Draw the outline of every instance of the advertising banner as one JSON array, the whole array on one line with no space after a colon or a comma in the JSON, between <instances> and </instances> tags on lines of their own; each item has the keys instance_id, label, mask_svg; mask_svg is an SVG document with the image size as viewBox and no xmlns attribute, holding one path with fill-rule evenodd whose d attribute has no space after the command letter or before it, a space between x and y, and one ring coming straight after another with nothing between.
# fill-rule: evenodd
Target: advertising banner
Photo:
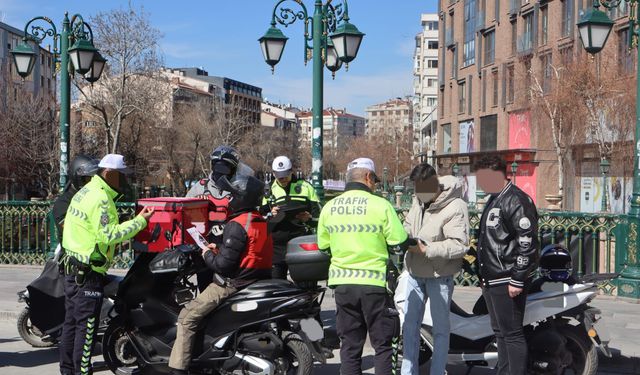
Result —
<instances>
[{"instance_id":1,"label":"advertising banner","mask_svg":"<svg viewBox=\"0 0 640 375\"><path fill-rule=\"evenodd\" d=\"M460 128L459 147L459 153L470 153L475 151L474 145L475 141L475 130L473 121L469 121L467 122L463 122L459 124Z\"/></svg>"}]
</instances>

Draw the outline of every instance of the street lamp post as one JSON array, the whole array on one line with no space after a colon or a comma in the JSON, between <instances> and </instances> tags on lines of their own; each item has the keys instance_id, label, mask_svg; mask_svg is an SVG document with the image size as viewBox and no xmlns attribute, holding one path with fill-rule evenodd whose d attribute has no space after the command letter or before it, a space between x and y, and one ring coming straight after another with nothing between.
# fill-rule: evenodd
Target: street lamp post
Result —
<instances>
[{"instance_id":1,"label":"street lamp post","mask_svg":"<svg viewBox=\"0 0 640 375\"><path fill-rule=\"evenodd\" d=\"M610 168L610 162L604 157L603 157L600 164L600 167L603 178L603 185L602 208L602 212L608 212L608 191L607 176L609 172Z\"/></svg>"},{"instance_id":2,"label":"street lamp post","mask_svg":"<svg viewBox=\"0 0 640 375\"><path fill-rule=\"evenodd\" d=\"M511 170L512 174L513 184L516 184L516 178L517 174L518 164L516 161L513 161L511 164Z\"/></svg>"},{"instance_id":3,"label":"street lamp post","mask_svg":"<svg viewBox=\"0 0 640 375\"><path fill-rule=\"evenodd\" d=\"M89 25L84 21L82 15L76 14L70 20L66 12L62 25L62 31L59 35L54 23L49 17L35 17L25 24L23 41L11 51L18 74L24 79L30 75L38 56L34 51L29 42L39 45L46 37L52 37L54 42L54 61L60 64L60 124L60 190L64 189L67 182L69 157L69 138L71 75L74 72L84 75L86 80L91 83L99 79L106 62L97 49L93 46L93 34ZM42 26L34 23L42 21L49 26ZM70 68L69 60L73 64Z\"/></svg>"},{"instance_id":4,"label":"street lamp post","mask_svg":"<svg viewBox=\"0 0 640 375\"><path fill-rule=\"evenodd\" d=\"M337 5L332 5L332 0L328 0L323 4L323 0L315 0L313 17L310 17L306 7L301 0L291 0L298 4L302 10L296 11L282 5L289 0L279 0L273 8L271 26L259 40L265 61L274 71L275 65L279 62L288 38L275 25L279 24L286 27L298 20L304 21L304 60L306 65L309 59L313 59L313 105L312 114L313 118L312 133L312 183L319 198L323 201L324 191L322 182L323 162L323 68L324 63L333 75L341 67L342 63L348 64L356 57L364 34L359 31L349 20L347 0L343 0Z\"/></svg>"},{"instance_id":5,"label":"street lamp post","mask_svg":"<svg viewBox=\"0 0 640 375\"><path fill-rule=\"evenodd\" d=\"M616 267L622 264L621 276L618 280L618 296L640 299L640 258L637 253L640 246L640 174L639 162L640 152L640 101L640 81L636 82L636 107L635 144L633 178L633 193L630 212L624 218L620 226L621 231L620 238L616 238L616 254L621 254L617 257ZM636 47L637 57L636 63L637 69L636 76L640 79L640 48L637 48L637 44L640 33L638 20L640 16L640 0L600 0L594 0L593 8L586 11L577 24L582 44L586 51L592 54L598 53L605 45L614 23L605 13L599 10L600 4L608 9L617 8L621 2L625 1L631 5L630 10L637 13L629 16L629 29L630 33L629 48Z\"/></svg>"},{"instance_id":6,"label":"street lamp post","mask_svg":"<svg viewBox=\"0 0 640 375\"><path fill-rule=\"evenodd\" d=\"M452 167L452 175L456 177L458 177L459 173L459 166L456 162Z\"/></svg>"}]
</instances>

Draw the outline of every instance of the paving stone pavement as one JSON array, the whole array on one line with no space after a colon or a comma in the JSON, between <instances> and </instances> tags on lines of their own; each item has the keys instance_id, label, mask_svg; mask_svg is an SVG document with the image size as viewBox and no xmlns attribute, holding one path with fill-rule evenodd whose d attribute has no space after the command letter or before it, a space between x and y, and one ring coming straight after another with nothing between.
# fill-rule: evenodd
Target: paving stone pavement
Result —
<instances>
[{"instance_id":1,"label":"paving stone pavement","mask_svg":"<svg viewBox=\"0 0 640 375\"><path fill-rule=\"evenodd\" d=\"M15 323L15 319L23 306L17 302L16 293L21 290L40 273L41 267L21 266L0 266L0 374L37 375L57 373L57 362L58 354L56 348L36 349L23 342L18 335ZM600 357L599 375L615 375L640 374L640 304L619 300L614 297L599 296L591 303L602 310L603 316L611 335L610 346L614 354L613 358ZM479 295L479 288L460 287L455 289L454 298L460 306L469 312ZM323 304L322 318L326 325L335 326L335 307L332 292L328 291ZM314 366L314 375L333 375L339 373L339 353L336 349L334 358L324 365ZM363 366L364 374L373 375L373 350L367 342L363 355ZM467 369L463 366L449 366L448 371L449 375L465 375ZM490 370L476 368L469 375L485 375L494 374ZM97 369L96 373L107 375L109 371ZM428 367L421 369L421 374L428 374ZM101 356L95 356L94 363L102 360Z\"/></svg>"}]
</instances>

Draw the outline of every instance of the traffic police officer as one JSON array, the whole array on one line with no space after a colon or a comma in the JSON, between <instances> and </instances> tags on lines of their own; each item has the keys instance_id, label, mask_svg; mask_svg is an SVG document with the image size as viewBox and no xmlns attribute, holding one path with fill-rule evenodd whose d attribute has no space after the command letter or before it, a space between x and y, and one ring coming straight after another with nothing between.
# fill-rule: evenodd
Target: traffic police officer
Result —
<instances>
[{"instance_id":1,"label":"traffic police officer","mask_svg":"<svg viewBox=\"0 0 640 375\"><path fill-rule=\"evenodd\" d=\"M65 299L65 318L61 342L61 374L91 374L92 370L90 361L102 303L104 277L115 255L115 246L131 238L146 226L149 219L153 213L153 209L145 208L134 219L120 224L114 201L120 195L120 191L126 182L124 174L129 172L122 155L108 154L98 163L99 171L73 198L67 212L63 233L63 246L66 254L64 259L65 277L64 285Z\"/></svg>"},{"instance_id":2,"label":"traffic police officer","mask_svg":"<svg viewBox=\"0 0 640 375\"><path fill-rule=\"evenodd\" d=\"M313 219L317 219L320 212L320 205L319 200L312 185L302 179L298 179L293 175L291 160L286 156L278 156L273 160L272 167L275 180L272 184L269 196L264 198L262 212L269 212L269 221L274 243L273 271L271 277L279 279L286 279L288 270L285 260L286 248L288 241L296 237L310 233L309 225ZM286 213L290 208L298 212L293 216Z\"/></svg>"},{"instance_id":3,"label":"traffic police officer","mask_svg":"<svg viewBox=\"0 0 640 375\"><path fill-rule=\"evenodd\" d=\"M344 193L328 202L321 211L317 231L319 248L331 254L328 285L335 289L335 300L337 309L336 326L341 342L340 354L342 375L362 374L361 360L364 343L368 332L371 343L375 350L374 366L376 375L396 374L397 368L397 348L399 332L399 318L386 287L387 264L390 247L405 251L410 242L399 218L390 202L372 193L378 180L373 161L367 158L359 158L348 164L346 189Z\"/></svg>"}]
</instances>

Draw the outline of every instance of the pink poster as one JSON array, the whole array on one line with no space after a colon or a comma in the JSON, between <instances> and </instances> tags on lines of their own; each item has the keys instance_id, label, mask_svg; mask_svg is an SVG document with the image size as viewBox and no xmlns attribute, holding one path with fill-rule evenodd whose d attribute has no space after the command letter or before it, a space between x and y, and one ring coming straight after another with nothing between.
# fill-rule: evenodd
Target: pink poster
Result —
<instances>
[{"instance_id":1,"label":"pink poster","mask_svg":"<svg viewBox=\"0 0 640 375\"><path fill-rule=\"evenodd\" d=\"M531 146L531 136L530 115L530 111L523 111L509 114L509 149L529 149ZM517 169L516 184L519 187L525 192L536 202L536 166L525 161L516 160L519 164Z\"/></svg>"},{"instance_id":2,"label":"pink poster","mask_svg":"<svg viewBox=\"0 0 640 375\"><path fill-rule=\"evenodd\" d=\"M521 112L513 113L509 115L509 149L523 149L530 148L531 144L530 111Z\"/></svg>"}]
</instances>

